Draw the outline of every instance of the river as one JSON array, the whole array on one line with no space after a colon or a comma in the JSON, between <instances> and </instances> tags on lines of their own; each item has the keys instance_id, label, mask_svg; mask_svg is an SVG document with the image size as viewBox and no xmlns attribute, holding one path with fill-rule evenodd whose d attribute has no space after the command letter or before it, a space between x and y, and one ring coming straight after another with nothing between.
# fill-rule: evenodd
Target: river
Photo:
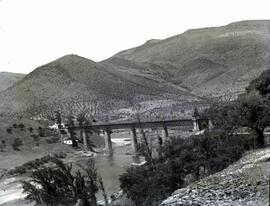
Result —
<instances>
[{"instance_id":1,"label":"river","mask_svg":"<svg viewBox=\"0 0 270 206\"><path fill-rule=\"evenodd\" d=\"M139 163L145 160L143 157L133 155L130 143L130 139L128 133L124 132L119 133L115 133L112 135L113 149L113 155L103 154L99 154L94 157L96 166L98 170L98 172L102 177L105 188L108 195L114 194L118 192L120 188L119 176L125 172L125 168L131 165L131 163ZM75 163L84 164L86 160L82 160Z\"/></svg>"},{"instance_id":2,"label":"river","mask_svg":"<svg viewBox=\"0 0 270 206\"><path fill-rule=\"evenodd\" d=\"M113 155L107 155L102 153L98 154L94 157L96 165L98 172L102 177L106 192L109 196L118 192L120 188L119 176L125 172L125 167L129 166L133 163L139 163L143 161L143 157L136 157L133 155L131 155L131 146L129 145L130 141L128 138L130 136L126 133L116 133L112 136L113 148ZM0 181L0 205L21 206L29 204L22 200L24 196L21 192L22 190L20 182L24 177L14 177L3 180ZM78 159L78 155L74 164L75 168L77 164L85 165L86 158ZM98 200L102 200L102 197L99 193ZM28 205L33 205L32 203Z\"/></svg>"}]
</instances>

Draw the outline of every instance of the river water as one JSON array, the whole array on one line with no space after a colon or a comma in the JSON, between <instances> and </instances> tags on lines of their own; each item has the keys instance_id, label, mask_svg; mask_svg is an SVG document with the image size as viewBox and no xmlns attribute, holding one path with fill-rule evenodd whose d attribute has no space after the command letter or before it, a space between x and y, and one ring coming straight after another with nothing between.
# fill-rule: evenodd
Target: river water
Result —
<instances>
[{"instance_id":1,"label":"river water","mask_svg":"<svg viewBox=\"0 0 270 206\"><path fill-rule=\"evenodd\" d=\"M98 172L102 177L106 192L109 196L116 193L120 191L120 187L119 176L125 172L125 168L132 165L130 163L139 163L145 160L141 157L137 157L131 154L131 149L129 135L127 132L113 134L112 138L113 146L113 155L108 155L105 153L101 153L97 154L94 158L95 162ZM0 181L0 205L11 205L13 206L32 205L23 201L24 195L21 193L22 191L21 185L19 181L25 177L16 177L14 178L10 178L4 181L4 180ZM74 169L77 168L76 164L84 165L88 158L81 158L81 159L77 156L75 161L73 165L75 166ZM98 200L102 200L101 194L97 195Z\"/></svg>"},{"instance_id":2,"label":"river water","mask_svg":"<svg viewBox=\"0 0 270 206\"><path fill-rule=\"evenodd\" d=\"M113 155L105 155L107 154L101 155L101 154L94 157L96 166L98 170L98 172L102 177L103 181L106 191L109 195L113 194L119 191L120 189L119 176L123 173L125 172L125 167L127 167L131 165L131 163L140 163L142 160L142 158L133 156L133 155L128 154L131 150L130 146L119 146L121 147L116 147L115 146ZM84 164L86 160L82 160L77 162L79 164Z\"/></svg>"},{"instance_id":3,"label":"river water","mask_svg":"<svg viewBox=\"0 0 270 206\"><path fill-rule=\"evenodd\" d=\"M128 132L124 131L124 132L113 133L112 135L113 151L113 155L109 155L105 153L100 153L94 157L95 163L99 173L102 177L106 192L109 196L116 193L120 191L120 184L119 179L120 175L124 173L126 167L131 166L131 163L141 163L145 159L142 157L133 155L130 143L130 136ZM83 165L87 160L83 159L85 160L80 160L75 163ZM98 195L98 199L101 199L100 195Z\"/></svg>"}]
</instances>

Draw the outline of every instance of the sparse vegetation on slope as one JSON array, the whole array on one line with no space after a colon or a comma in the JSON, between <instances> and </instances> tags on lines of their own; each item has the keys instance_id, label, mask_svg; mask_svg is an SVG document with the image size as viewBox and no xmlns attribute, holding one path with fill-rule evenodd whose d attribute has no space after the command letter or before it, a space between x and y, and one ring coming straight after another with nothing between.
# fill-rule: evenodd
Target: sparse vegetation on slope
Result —
<instances>
[{"instance_id":1,"label":"sparse vegetation on slope","mask_svg":"<svg viewBox=\"0 0 270 206\"><path fill-rule=\"evenodd\" d=\"M25 74L14 73L6 72L0 72L0 92L5 90L6 89L10 87L22 79L25 75Z\"/></svg>"},{"instance_id":2,"label":"sparse vegetation on slope","mask_svg":"<svg viewBox=\"0 0 270 206\"><path fill-rule=\"evenodd\" d=\"M65 113L72 111L77 114L87 111L87 116L93 115L92 112L97 115L106 114L110 111L122 108L129 108L129 102L148 101L169 99L183 102L200 101L210 97L231 96L235 99L244 89L248 84L269 66L268 56L270 49L269 29L270 25L269 21L245 21L231 24L221 27L191 30L179 35L162 40L149 41L143 45L135 48L123 51L108 59L99 63L74 55L68 55L36 69L12 87L0 94L0 113L26 115L45 118L52 117L54 111L59 110ZM98 105L98 111L93 111L93 105Z\"/></svg>"},{"instance_id":3,"label":"sparse vegetation on slope","mask_svg":"<svg viewBox=\"0 0 270 206\"><path fill-rule=\"evenodd\" d=\"M231 95L235 97L244 90L251 80L259 76L261 72L269 67L269 60L268 55L270 50L269 41L270 21L244 21L234 23L220 27L197 29L189 30L181 34L162 40L151 42L147 42L141 46L120 52L106 61L108 63L121 65L129 63L129 67L133 68L160 78L186 89L192 93L202 96L213 97ZM156 65L155 67L146 67L145 63ZM165 76L160 72L156 70L166 72ZM144 69L136 69L139 67Z\"/></svg>"},{"instance_id":4,"label":"sparse vegetation on slope","mask_svg":"<svg viewBox=\"0 0 270 206\"><path fill-rule=\"evenodd\" d=\"M122 71L116 66L99 63L94 62L85 58L74 55L68 55L50 63L42 66L38 68L29 74L13 87L0 94L1 101L0 104L0 111L5 114L12 113L25 114L36 117L40 114L47 112L47 117L54 117L54 111L60 111L67 115L71 110L76 114L83 112L87 112L87 116L95 116L108 113L112 109L117 109L125 107L131 102L137 102L139 99L144 100L167 99L179 98L182 95L187 96L177 89L149 78L142 76L133 75Z\"/></svg>"}]
</instances>

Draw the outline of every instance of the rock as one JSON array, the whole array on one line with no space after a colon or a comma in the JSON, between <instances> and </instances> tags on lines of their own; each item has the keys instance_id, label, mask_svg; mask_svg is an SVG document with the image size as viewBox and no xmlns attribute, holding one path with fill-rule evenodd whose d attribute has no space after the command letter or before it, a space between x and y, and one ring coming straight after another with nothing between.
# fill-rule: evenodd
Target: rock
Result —
<instances>
[{"instance_id":1,"label":"rock","mask_svg":"<svg viewBox=\"0 0 270 206\"><path fill-rule=\"evenodd\" d=\"M172 195L177 195L185 193L189 193L189 190L191 189L186 188L183 188L179 189L172 193Z\"/></svg>"},{"instance_id":2,"label":"rock","mask_svg":"<svg viewBox=\"0 0 270 206\"><path fill-rule=\"evenodd\" d=\"M78 199L75 205L76 206L83 206L83 201L80 199Z\"/></svg>"}]
</instances>

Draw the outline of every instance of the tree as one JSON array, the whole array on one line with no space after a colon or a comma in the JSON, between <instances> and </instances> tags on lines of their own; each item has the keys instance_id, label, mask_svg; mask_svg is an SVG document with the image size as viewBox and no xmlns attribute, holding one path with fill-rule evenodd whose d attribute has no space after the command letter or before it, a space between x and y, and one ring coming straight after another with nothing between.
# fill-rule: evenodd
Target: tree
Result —
<instances>
[{"instance_id":1,"label":"tree","mask_svg":"<svg viewBox=\"0 0 270 206\"><path fill-rule=\"evenodd\" d=\"M94 148L96 148L96 146L91 139L91 136L93 133L94 132L92 126L92 122L90 120L86 119L84 123L84 129L85 137L87 141L87 150L88 148L91 152L95 152Z\"/></svg>"},{"instance_id":2,"label":"tree","mask_svg":"<svg viewBox=\"0 0 270 206\"><path fill-rule=\"evenodd\" d=\"M84 172L86 173L86 179L87 188L90 192L89 195L91 206L96 206L96 202L97 202L95 194L99 191L98 182L98 177L97 168L96 168L94 160L90 159L88 162L87 167L82 167Z\"/></svg>"},{"instance_id":3,"label":"tree","mask_svg":"<svg viewBox=\"0 0 270 206\"><path fill-rule=\"evenodd\" d=\"M27 196L25 198L31 201L35 201L37 205L44 203L51 206L62 205L74 205L79 199L83 206L96 206L96 196L95 196L99 189L98 186L98 176L96 168L93 160L89 160L86 167L81 167L82 171L78 170L74 173L72 171L72 164L65 165L62 161L52 157L49 161L55 165L48 167L44 166L32 172L30 176L30 181L22 181L23 191Z\"/></svg>"},{"instance_id":4,"label":"tree","mask_svg":"<svg viewBox=\"0 0 270 206\"><path fill-rule=\"evenodd\" d=\"M79 124L80 132L80 139L83 143L85 152L86 151L88 151L87 139L86 138L84 126L84 122L86 121L85 114L86 113L81 113L77 116L77 120Z\"/></svg>"},{"instance_id":5,"label":"tree","mask_svg":"<svg viewBox=\"0 0 270 206\"><path fill-rule=\"evenodd\" d=\"M90 138L93 133L92 123L91 120L90 120L85 117L85 113L81 113L77 116L77 120L79 124L80 130L80 138L83 143L84 147L85 152L86 151L90 150L91 152L95 152L94 149L96 147L92 141L91 142L91 138Z\"/></svg>"},{"instance_id":6,"label":"tree","mask_svg":"<svg viewBox=\"0 0 270 206\"><path fill-rule=\"evenodd\" d=\"M136 114L136 117L139 124L139 128L141 135L141 140L142 140L140 149L142 153L143 156L145 157L146 161L151 162L149 163L153 164L153 149L149 143L149 141L145 131L144 130L141 123L140 108L139 106Z\"/></svg>"},{"instance_id":7,"label":"tree","mask_svg":"<svg viewBox=\"0 0 270 206\"><path fill-rule=\"evenodd\" d=\"M62 129L62 119L60 111L55 111L55 116L56 124L58 125L58 129Z\"/></svg>"},{"instance_id":8,"label":"tree","mask_svg":"<svg viewBox=\"0 0 270 206\"><path fill-rule=\"evenodd\" d=\"M0 146L0 152L5 152L6 150L6 141L4 140L2 140Z\"/></svg>"},{"instance_id":9,"label":"tree","mask_svg":"<svg viewBox=\"0 0 270 206\"><path fill-rule=\"evenodd\" d=\"M12 129L11 128L7 128L6 131L7 133L11 134L12 133Z\"/></svg>"},{"instance_id":10,"label":"tree","mask_svg":"<svg viewBox=\"0 0 270 206\"><path fill-rule=\"evenodd\" d=\"M43 128L39 126L38 129L38 133L40 137L45 137L45 134Z\"/></svg>"},{"instance_id":11,"label":"tree","mask_svg":"<svg viewBox=\"0 0 270 206\"><path fill-rule=\"evenodd\" d=\"M207 112L209 114L212 121L215 127L224 131L224 133L228 133L232 134L237 132L240 128L245 127L249 128L257 137L257 146L261 147L264 146L264 137L263 133L266 127L270 125L270 121L269 117L270 113L270 107L269 103L265 102L262 96L258 94L250 93L252 94L247 94L240 97L236 100L232 102L228 102L223 104L212 105Z\"/></svg>"},{"instance_id":12,"label":"tree","mask_svg":"<svg viewBox=\"0 0 270 206\"><path fill-rule=\"evenodd\" d=\"M219 128L224 130L224 132L233 133L237 132L238 129L242 127L247 127L256 134L257 138L257 145L260 147L264 146L264 135L263 133L266 127L270 125L270 102L269 98L270 90L270 70L266 70L256 79L252 81L246 89L247 93L241 95L234 101L228 102L224 102L212 105L207 112L210 116L213 122L215 127Z\"/></svg>"},{"instance_id":13,"label":"tree","mask_svg":"<svg viewBox=\"0 0 270 206\"><path fill-rule=\"evenodd\" d=\"M104 199L105 206L108 206L109 205L108 201L108 197L106 192L105 189L102 178L100 175L98 178L99 187L102 193L102 195Z\"/></svg>"},{"instance_id":14,"label":"tree","mask_svg":"<svg viewBox=\"0 0 270 206\"><path fill-rule=\"evenodd\" d=\"M160 158L153 160L154 164L150 164L150 163L137 167L132 166L127 168L125 173L120 176L120 186L124 193L138 206L146 206L157 205L174 191L210 174L214 173L223 169L240 158L241 156L249 147L252 142L249 137L245 137L234 135L224 135L224 133L213 131L209 132L207 130L204 134L193 136L186 138L176 137L178 138L171 138L162 145Z\"/></svg>"},{"instance_id":15,"label":"tree","mask_svg":"<svg viewBox=\"0 0 270 206\"><path fill-rule=\"evenodd\" d=\"M258 91L260 95L262 95L264 97L268 97L268 94L270 94L270 70L265 70L267 71L262 72L262 74L257 78L250 82L249 86L246 89L247 92L250 93L254 91Z\"/></svg>"},{"instance_id":16,"label":"tree","mask_svg":"<svg viewBox=\"0 0 270 206\"><path fill-rule=\"evenodd\" d=\"M20 146L24 145L23 144L23 142L20 138L16 138L16 140L15 138L12 144L13 149L17 151L21 150L20 149Z\"/></svg>"},{"instance_id":17,"label":"tree","mask_svg":"<svg viewBox=\"0 0 270 206\"><path fill-rule=\"evenodd\" d=\"M72 141L72 145L73 147L77 147L78 146L77 141L76 132L74 130L75 125L74 121L74 117L71 115L69 115L67 121L67 129L70 137Z\"/></svg>"},{"instance_id":18,"label":"tree","mask_svg":"<svg viewBox=\"0 0 270 206\"><path fill-rule=\"evenodd\" d=\"M25 125L21 123L17 126L22 130L24 130L25 126Z\"/></svg>"},{"instance_id":19,"label":"tree","mask_svg":"<svg viewBox=\"0 0 270 206\"><path fill-rule=\"evenodd\" d=\"M32 133L33 133L33 128L31 127L29 127L29 132Z\"/></svg>"},{"instance_id":20,"label":"tree","mask_svg":"<svg viewBox=\"0 0 270 206\"><path fill-rule=\"evenodd\" d=\"M241 126L245 126L253 130L257 135L257 142L259 147L265 146L264 145L264 135L263 133L266 127L270 125L270 107L269 103L265 102L263 98L259 95L254 95L250 95L244 96L238 99L238 100L236 104L236 109L237 113L234 115L238 115L238 117L234 116L236 118L234 118L236 122L233 124L237 124Z\"/></svg>"}]
</instances>

